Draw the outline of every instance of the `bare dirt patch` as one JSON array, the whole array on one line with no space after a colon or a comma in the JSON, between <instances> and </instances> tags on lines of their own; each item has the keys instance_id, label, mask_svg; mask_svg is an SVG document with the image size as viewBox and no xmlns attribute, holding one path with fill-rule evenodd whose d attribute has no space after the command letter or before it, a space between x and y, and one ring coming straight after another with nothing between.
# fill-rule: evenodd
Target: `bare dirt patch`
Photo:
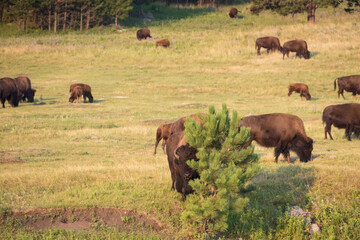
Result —
<instances>
[{"instance_id":1,"label":"bare dirt patch","mask_svg":"<svg viewBox=\"0 0 360 240\"><path fill-rule=\"evenodd\" d=\"M139 226L150 230L161 231L163 228L160 222L148 216L144 213L138 213L130 210L111 208L56 208L52 209L35 209L27 211L14 211L4 215L0 216L0 225L5 225L14 220L21 226L38 230L42 230L49 229L54 227L59 229L74 230L84 230L101 226L106 226L115 227L124 231L138 228Z\"/></svg>"}]
</instances>

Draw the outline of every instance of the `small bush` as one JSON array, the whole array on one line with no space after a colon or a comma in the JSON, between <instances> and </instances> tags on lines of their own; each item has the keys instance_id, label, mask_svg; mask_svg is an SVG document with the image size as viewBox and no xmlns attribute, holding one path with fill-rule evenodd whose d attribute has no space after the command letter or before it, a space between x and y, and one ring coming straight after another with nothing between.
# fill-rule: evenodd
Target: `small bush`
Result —
<instances>
[{"instance_id":1,"label":"small bush","mask_svg":"<svg viewBox=\"0 0 360 240\"><path fill-rule=\"evenodd\" d=\"M181 218L185 226L194 233L199 232L205 236L214 236L226 232L233 221L237 221L235 215L240 214L248 203L248 199L243 197L242 193L252 189L252 186L246 184L253 177L258 170L257 157L253 153L254 148L251 146L245 149L241 147L249 140L250 134L249 129L239 128L240 119L235 110L230 118L228 109L224 103L221 113L216 113L213 105L209 107L209 113L204 117L198 116L204 124L197 123L192 118L188 118L185 125L185 133L187 142L198 151L196 155L199 161L191 160L186 163L200 174L200 178L189 182L195 193L189 196L189 202L185 210L182 214Z\"/></svg>"}]
</instances>

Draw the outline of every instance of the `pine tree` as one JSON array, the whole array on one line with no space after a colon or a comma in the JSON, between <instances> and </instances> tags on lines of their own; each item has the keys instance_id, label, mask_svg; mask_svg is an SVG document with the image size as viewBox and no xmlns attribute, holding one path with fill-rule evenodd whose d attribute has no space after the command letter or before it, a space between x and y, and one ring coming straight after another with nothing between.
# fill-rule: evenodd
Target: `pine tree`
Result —
<instances>
[{"instance_id":1,"label":"pine tree","mask_svg":"<svg viewBox=\"0 0 360 240\"><path fill-rule=\"evenodd\" d=\"M195 192L188 197L189 201L185 211L182 214L181 218L184 224L187 228L196 232L200 230L203 234L212 236L226 231L230 220L230 216L236 213L240 213L248 203L248 199L242 196L243 192L252 188L246 183L258 172L257 156L253 154L253 145L243 150L243 146L249 139L251 130L244 128L239 129L240 119L235 110L230 118L228 109L224 103L221 113L216 113L213 105L209 107L209 113L204 117L198 115L204 124L197 123L191 118L186 119L185 128L186 141L193 147L197 149L197 161L193 160L187 161L188 165L199 173L200 178L188 182Z\"/></svg>"}]
</instances>

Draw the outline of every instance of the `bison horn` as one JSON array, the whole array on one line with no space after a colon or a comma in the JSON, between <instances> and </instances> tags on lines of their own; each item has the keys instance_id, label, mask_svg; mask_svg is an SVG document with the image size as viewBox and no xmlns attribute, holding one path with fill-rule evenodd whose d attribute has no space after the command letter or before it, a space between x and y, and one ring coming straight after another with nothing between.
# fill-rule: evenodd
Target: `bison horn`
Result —
<instances>
[{"instance_id":1,"label":"bison horn","mask_svg":"<svg viewBox=\"0 0 360 240\"><path fill-rule=\"evenodd\" d=\"M174 155L177 160L179 160L179 154L178 156L176 152L178 148L177 147L174 151Z\"/></svg>"}]
</instances>

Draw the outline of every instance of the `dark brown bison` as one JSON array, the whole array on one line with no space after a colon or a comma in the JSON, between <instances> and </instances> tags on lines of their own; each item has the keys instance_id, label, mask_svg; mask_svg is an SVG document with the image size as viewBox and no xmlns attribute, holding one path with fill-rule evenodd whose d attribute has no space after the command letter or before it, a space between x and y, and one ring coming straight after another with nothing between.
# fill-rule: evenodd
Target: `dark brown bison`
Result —
<instances>
[{"instance_id":1,"label":"dark brown bison","mask_svg":"<svg viewBox=\"0 0 360 240\"><path fill-rule=\"evenodd\" d=\"M323 112L322 121L326 124L324 129L325 131L325 139L327 139L327 133L329 133L330 139L333 140L331 133L331 126L333 125L338 128L345 128L345 134L348 140L351 141L351 135L354 130L356 135L360 138L360 104L354 103L349 103L347 104L335 105L331 105L326 107Z\"/></svg>"},{"instance_id":2,"label":"dark brown bison","mask_svg":"<svg viewBox=\"0 0 360 240\"><path fill-rule=\"evenodd\" d=\"M156 47L161 46L167 48L170 46L170 43L168 39L161 39L163 40L156 41Z\"/></svg>"},{"instance_id":3,"label":"dark brown bison","mask_svg":"<svg viewBox=\"0 0 360 240\"><path fill-rule=\"evenodd\" d=\"M230 19L231 18L236 18L238 13L238 10L236 8L232 7L229 12Z\"/></svg>"},{"instance_id":4,"label":"dark brown bison","mask_svg":"<svg viewBox=\"0 0 360 240\"><path fill-rule=\"evenodd\" d=\"M171 135L166 143L166 150L168 158L168 161L172 179L172 189L176 189L178 192L182 193L182 200L186 200L186 195L192 192L192 188L188 184L189 181L199 177L199 174L194 170L189 167L186 163L187 160L193 159L197 160L196 155L197 150L186 143L185 139L185 135L183 131L177 132Z\"/></svg>"},{"instance_id":5,"label":"dark brown bison","mask_svg":"<svg viewBox=\"0 0 360 240\"><path fill-rule=\"evenodd\" d=\"M293 40L284 43L282 53L283 51L283 60L285 55L287 55L288 58L289 56L289 52L296 52L296 56L294 57L299 57L303 56L305 59L309 59L310 57L310 53L308 50L307 44L306 41L302 40Z\"/></svg>"},{"instance_id":6,"label":"dark brown bison","mask_svg":"<svg viewBox=\"0 0 360 240\"><path fill-rule=\"evenodd\" d=\"M310 95L308 86L306 84L300 83L293 83L288 86L289 93L288 94L289 97L292 93L293 92L300 93L300 94L301 100L303 96L304 98L305 96L306 100L310 100L311 99L311 95Z\"/></svg>"},{"instance_id":7,"label":"dark brown bison","mask_svg":"<svg viewBox=\"0 0 360 240\"><path fill-rule=\"evenodd\" d=\"M158 127L156 133L155 149L154 154L156 154L156 150L159 143L161 139L163 139L162 146L163 151L165 154L165 148L166 140L170 137L171 133L171 131L172 123L168 124L164 124Z\"/></svg>"},{"instance_id":8,"label":"dark brown bison","mask_svg":"<svg viewBox=\"0 0 360 240\"><path fill-rule=\"evenodd\" d=\"M5 101L8 100L8 101L13 107L17 107L22 95L18 90L16 83L14 79L5 77L5 78L0 79L0 97L3 108L5 108Z\"/></svg>"},{"instance_id":9,"label":"dark brown bison","mask_svg":"<svg viewBox=\"0 0 360 240\"><path fill-rule=\"evenodd\" d=\"M76 100L77 103L79 103L79 100L81 104L81 96L83 95L83 91L81 87L79 86L77 86L72 89L70 99L69 97L69 102L73 103Z\"/></svg>"},{"instance_id":10,"label":"dark brown bison","mask_svg":"<svg viewBox=\"0 0 360 240\"><path fill-rule=\"evenodd\" d=\"M72 92L74 88L79 86L82 90L82 91L84 102L86 102L86 98L88 98L89 102L92 103L93 101L93 97L91 93L91 87L89 85L80 83L78 83L70 85L70 91L69 89L70 94Z\"/></svg>"},{"instance_id":11,"label":"dark brown bison","mask_svg":"<svg viewBox=\"0 0 360 240\"><path fill-rule=\"evenodd\" d=\"M185 129L185 125L186 119L187 117L183 117L179 119L172 124L171 133L172 134L178 132L184 131ZM188 117L195 119L196 122L201 122L201 119L196 115L198 114L193 114ZM200 114L204 117L206 115L204 114Z\"/></svg>"},{"instance_id":12,"label":"dark brown bison","mask_svg":"<svg viewBox=\"0 0 360 240\"><path fill-rule=\"evenodd\" d=\"M356 94L360 94L360 75L352 75L350 76L346 76L335 79L334 84L334 90L336 90L336 79L338 82L338 98L340 97L340 93L344 99L345 99L343 94L344 90L348 92L352 92L352 95L355 96Z\"/></svg>"},{"instance_id":13,"label":"dark brown bison","mask_svg":"<svg viewBox=\"0 0 360 240\"><path fill-rule=\"evenodd\" d=\"M267 53L269 53L271 51L269 50L274 51L279 50L281 53L283 50L283 48L281 47L279 39L277 37L270 36L266 37L263 37L256 39L255 50L257 47L257 52L259 56L261 47L267 49Z\"/></svg>"},{"instance_id":14,"label":"dark brown bison","mask_svg":"<svg viewBox=\"0 0 360 240\"><path fill-rule=\"evenodd\" d=\"M275 161L277 164L279 155L282 153L290 164L290 150L294 151L299 157L301 162L306 162L311 160L311 155L313 148L313 140L307 136L304 128L303 121L298 117L294 115L281 113L272 113L274 114L255 115L242 118L240 125L240 127L247 127L251 128L250 133L250 140L245 145L245 147L249 146L254 139L259 144L265 147L275 147Z\"/></svg>"},{"instance_id":15,"label":"dark brown bison","mask_svg":"<svg viewBox=\"0 0 360 240\"><path fill-rule=\"evenodd\" d=\"M152 38L152 36L150 34L150 30L147 28L141 28L143 29L139 29L137 32L137 38L139 41L143 39L144 39L149 38L147 37Z\"/></svg>"},{"instance_id":16,"label":"dark brown bison","mask_svg":"<svg viewBox=\"0 0 360 240\"><path fill-rule=\"evenodd\" d=\"M31 88L31 82L29 78L24 76L19 76L14 79L16 83L18 89L20 93L21 95L22 93L22 100L24 101L27 99L28 102L34 102L34 97L36 90Z\"/></svg>"}]
</instances>

